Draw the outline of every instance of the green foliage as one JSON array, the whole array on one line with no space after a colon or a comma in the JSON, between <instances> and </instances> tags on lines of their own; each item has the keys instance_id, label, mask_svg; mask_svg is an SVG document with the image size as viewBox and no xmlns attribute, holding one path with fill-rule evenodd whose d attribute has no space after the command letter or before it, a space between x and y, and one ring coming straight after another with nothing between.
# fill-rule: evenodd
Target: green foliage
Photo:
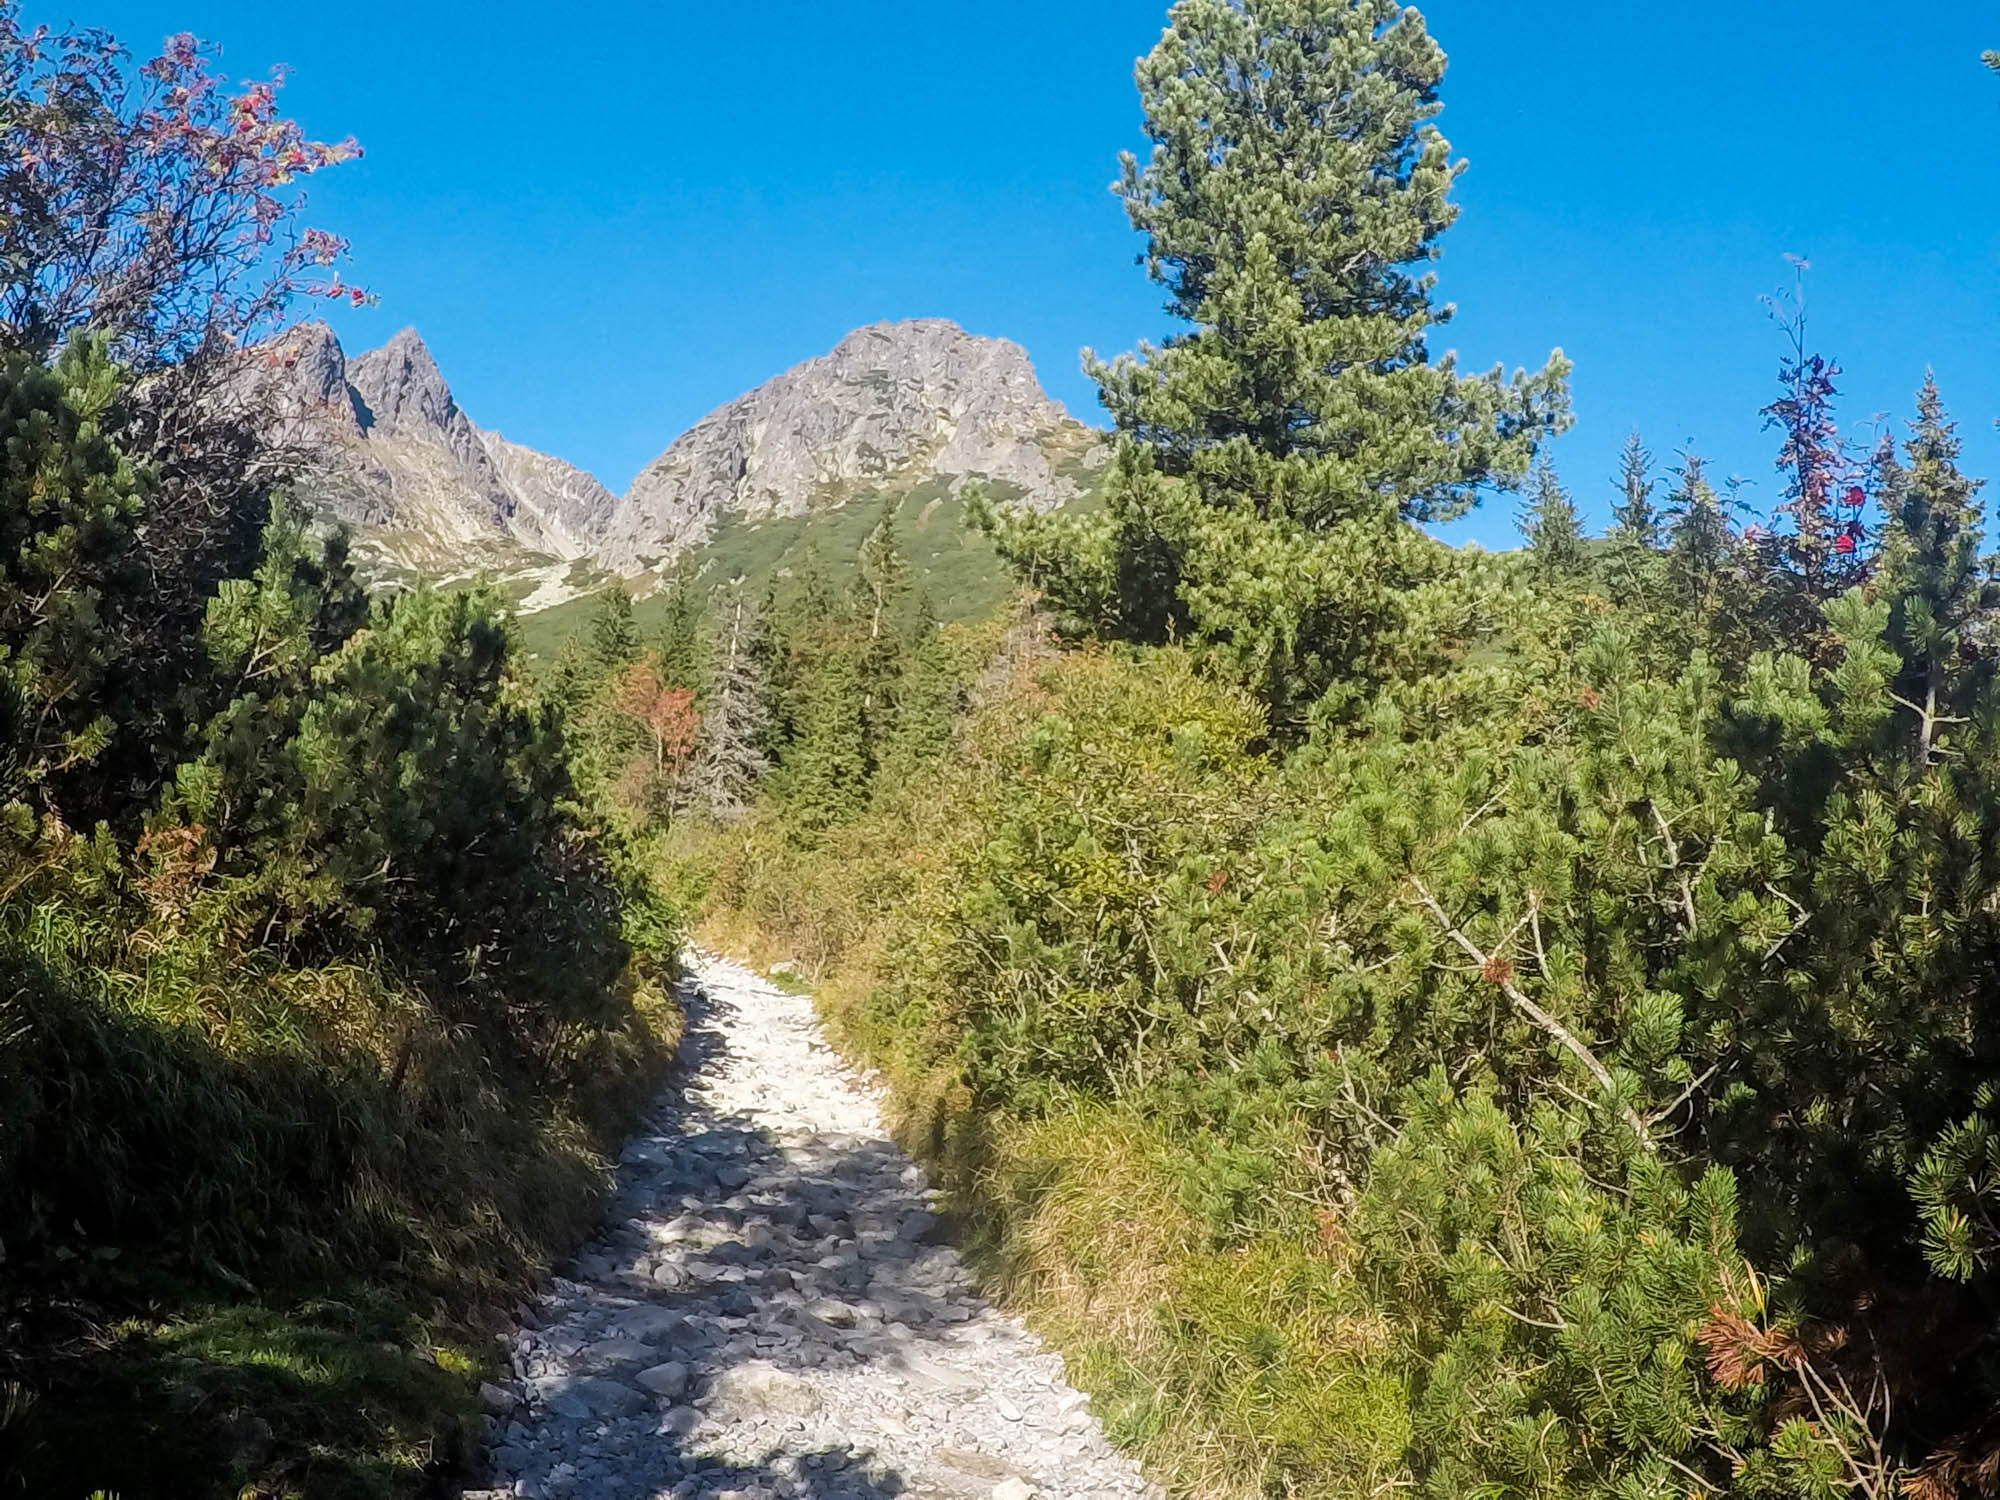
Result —
<instances>
[{"instance_id":1,"label":"green foliage","mask_svg":"<svg viewBox=\"0 0 2000 1500\"><path fill-rule=\"evenodd\" d=\"M640 650L640 638L631 597L623 588L611 588L601 595L590 623L588 650L590 663L600 675L605 675L637 658Z\"/></svg>"},{"instance_id":2,"label":"green foliage","mask_svg":"<svg viewBox=\"0 0 2000 1500\"><path fill-rule=\"evenodd\" d=\"M1590 572L1583 530L1572 499L1563 488L1546 453L1539 460L1531 478L1529 500L1522 517L1521 530L1527 542L1532 570L1543 587L1575 586Z\"/></svg>"},{"instance_id":3,"label":"green foliage","mask_svg":"<svg viewBox=\"0 0 2000 1500\"><path fill-rule=\"evenodd\" d=\"M1937 401L1924 397L1899 479L1876 584L1826 608L1837 658L1775 650L1751 557L1696 463L1683 472L1664 552L1631 534L1631 559L1661 592L1594 600L1531 559L1493 648L1446 671L1394 679L1287 757L1271 753L1260 704L1175 647L1045 663L985 707L914 799L940 812L854 830L923 872L888 902L857 1029L910 1080L949 1079L970 1118L1050 1129L1080 1098L1133 1117L1168 1143L1161 1168L1209 1247L1311 1244L1336 1224L1360 1277L1354 1313L1396 1330L1409 1481L1431 1492L1820 1494L1970 1460L1985 1401L1983 1338L1937 1341L1938 1326L1975 1328L1996 1251L1990 1045L1982 978L1996 953L1994 707L1977 526ZM1134 1441L1161 1444L1182 1417L1151 1404L1131 1417ZM1657 638L1667 623L1718 650L1676 663ZM812 865L789 874L788 923L814 907Z\"/></svg>"},{"instance_id":4,"label":"green foliage","mask_svg":"<svg viewBox=\"0 0 2000 1500\"><path fill-rule=\"evenodd\" d=\"M1692 1339L1718 1309L1746 1300L1752 1283L1735 1247L1735 1183L1725 1171L1712 1170L1691 1184L1630 1145L1609 1151L1568 1111L1546 1105L1517 1123L1484 1087L1461 1095L1441 1071L1408 1091L1401 1134L1379 1152L1353 1222L1374 1304L1396 1326L1412 1395L1411 1468L1420 1492L1440 1497L1488 1493L1675 1496L1727 1487L1731 1455L1756 1432L1754 1403L1711 1387Z\"/></svg>"},{"instance_id":5,"label":"green foliage","mask_svg":"<svg viewBox=\"0 0 2000 1500\"><path fill-rule=\"evenodd\" d=\"M692 570L684 565L673 573L654 638L653 654L659 662L663 680L668 686L689 689L699 688L702 680L702 659L700 635L701 606L695 592Z\"/></svg>"},{"instance_id":6,"label":"green foliage","mask_svg":"<svg viewBox=\"0 0 2000 1500\"><path fill-rule=\"evenodd\" d=\"M871 708L862 669L853 650L836 648L821 655L812 668L808 684L799 694L795 736L784 751L781 796L793 810L798 827L808 834L851 819L866 805L870 769L868 755Z\"/></svg>"},{"instance_id":7,"label":"green foliage","mask_svg":"<svg viewBox=\"0 0 2000 1500\"><path fill-rule=\"evenodd\" d=\"M975 814L985 842L957 850L927 989L961 999L952 1024L964 1030L972 1087L994 1100L1034 1096L1048 1084L1116 1092L1176 1066L1192 1070L1248 1051L1260 1028L1243 1026L1264 969L1215 976L1213 953L1194 936L1239 902L1228 881L1246 878L1242 796L1257 774L1245 751L1262 732L1261 714L1249 700L1201 681L1184 654L1156 657L1149 672L1098 670L1072 675L1062 705L984 752L995 756ZM1227 809L1228 818L1188 821L1176 811L1185 805Z\"/></svg>"},{"instance_id":8,"label":"green foliage","mask_svg":"<svg viewBox=\"0 0 2000 1500\"><path fill-rule=\"evenodd\" d=\"M1139 76L1152 157L1127 162L1121 193L1185 335L1095 372L1122 434L1100 511L1050 518L984 507L1002 551L1085 649L994 662L955 732L880 728L926 701L923 630L891 642L876 627L895 576L884 524L848 605L807 576L773 613L775 797L740 840L699 853L711 925L805 953L847 1037L891 1073L908 1138L930 1153L1006 1277L1099 1389L1110 1428L1198 1494L1817 1499L1990 1493L2000 1381L1991 1310L1999 1298L2000 655L1978 493L1933 383L1905 438L1859 464L1832 418L1834 367L1794 337L1773 406L1786 498L1756 518L1689 453L1661 496L1639 437L1625 451L1611 536L1591 542L1545 454L1534 471L1521 558L1452 552L1417 528L1523 479L1564 411L1560 360L1535 377L1466 376L1429 355L1433 258L1456 170L1432 126L1444 60L1416 13L1368 0L1184 0Z\"/></svg>"},{"instance_id":9,"label":"green foliage","mask_svg":"<svg viewBox=\"0 0 2000 1500\"><path fill-rule=\"evenodd\" d=\"M108 415L118 396L117 375L101 340L73 339L52 368L16 354L0 362L0 601L0 740L5 746L0 795L43 812L59 807L64 774L95 759L110 741L116 725L103 708L103 689L130 645L106 597L135 583L134 529L140 513L142 482L107 434Z\"/></svg>"},{"instance_id":10,"label":"green foliage","mask_svg":"<svg viewBox=\"0 0 2000 1500\"><path fill-rule=\"evenodd\" d=\"M533 703L513 664L511 627L489 594L418 591L370 605L355 582L343 535L314 541L297 511L273 505L254 574L216 587L198 633L173 641L171 616L139 626L148 594L134 539L149 534L148 485L108 438L107 414L130 395L97 343L76 341L51 369L15 358L0 366L0 667L8 751L0 864L0 960L12 978L0 1007L0 1390L0 1491L28 1493L282 1491L387 1497L446 1482L463 1464L475 1357L452 1351L440 1367L416 1311L457 1351L477 1344L443 1327L543 1270L589 1224L618 1135L651 1089L672 1017L662 989L680 927L624 846L583 820L554 709ZM144 771L183 747L187 758L168 779Z\"/></svg>"},{"instance_id":11,"label":"green foliage","mask_svg":"<svg viewBox=\"0 0 2000 1500\"><path fill-rule=\"evenodd\" d=\"M879 521L883 503L893 500L899 539L909 559L912 590L928 590L945 624L972 627L1005 611L1018 586L986 536L965 524L972 495L953 492L950 480L934 479L912 489L856 495L837 507L815 507L800 516L723 516L712 534L677 562L666 587L633 601L634 618L642 638L661 646L669 617L679 609L676 578L686 577L697 619L713 616L713 590L739 579L751 599L792 591L811 560L836 592L850 589L858 572L861 548ZM520 625L528 657L545 678L568 643L587 633L598 599L582 598L522 618ZM1094 508L1103 470L1089 467L1072 476L1083 493L1064 508L1081 513Z\"/></svg>"},{"instance_id":12,"label":"green foliage","mask_svg":"<svg viewBox=\"0 0 2000 1500\"><path fill-rule=\"evenodd\" d=\"M156 848L200 847L228 922L323 953L362 936L380 942L452 991L499 988L515 1013L494 1039L583 1018L605 1003L625 962L616 895L605 866L569 823L571 787L554 716L523 702L509 676L509 630L490 594L417 591L384 601L366 616L336 541L315 564L295 519L280 512L267 534L267 558L256 580L223 590L209 613L210 654L238 692L211 723L200 755L181 769L152 836Z\"/></svg>"},{"instance_id":13,"label":"green foliage","mask_svg":"<svg viewBox=\"0 0 2000 1500\"><path fill-rule=\"evenodd\" d=\"M1426 336L1450 315L1433 304L1426 264L1456 215L1448 194L1458 169L1433 125L1445 59L1416 12L1382 0L1184 0L1138 77L1153 151L1146 163L1127 157L1120 189L1134 226L1147 235L1147 271L1169 292L1168 309L1196 329L1136 358L1091 366L1123 438L1101 513L1082 518L986 512L1002 551L1076 626L1142 642L1192 639L1226 659L1286 727L1341 684L1378 681L1410 666L1411 646L1435 617L1423 596L1457 582L1447 556L1408 523L1461 515L1484 485L1518 483L1542 437L1566 421L1565 363L1558 354L1537 376L1461 375L1450 357L1431 361Z\"/></svg>"}]
</instances>

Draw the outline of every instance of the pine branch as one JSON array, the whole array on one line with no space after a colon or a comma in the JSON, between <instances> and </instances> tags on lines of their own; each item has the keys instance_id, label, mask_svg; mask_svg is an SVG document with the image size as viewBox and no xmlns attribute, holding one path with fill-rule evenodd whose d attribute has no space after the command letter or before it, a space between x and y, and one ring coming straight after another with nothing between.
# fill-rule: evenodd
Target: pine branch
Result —
<instances>
[{"instance_id":1,"label":"pine branch","mask_svg":"<svg viewBox=\"0 0 2000 1500\"><path fill-rule=\"evenodd\" d=\"M1618 1098L1613 1075L1595 1053L1557 1019L1534 1002L1508 978L1494 976L1503 972L1503 966L1496 964L1493 956L1482 951L1453 921L1420 880L1412 878L1412 886L1422 904L1450 940L1479 966L1482 973L1502 991L1518 1012L1567 1050L1591 1075L1645 1150L1657 1155L1657 1148L1645 1120Z\"/></svg>"}]
</instances>

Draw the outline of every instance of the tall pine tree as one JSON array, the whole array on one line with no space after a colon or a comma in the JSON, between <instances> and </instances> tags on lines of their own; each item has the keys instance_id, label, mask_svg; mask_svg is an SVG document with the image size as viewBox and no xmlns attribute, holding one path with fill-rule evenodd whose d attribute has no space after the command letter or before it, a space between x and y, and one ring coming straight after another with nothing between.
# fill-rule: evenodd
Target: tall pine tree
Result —
<instances>
[{"instance_id":1,"label":"tall pine tree","mask_svg":"<svg viewBox=\"0 0 2000 1500\"><path fill-rule=\"evenodd\" d=\"M1661 518L1651 498L1657 485L1652 477L1652 456L1645 447L1637 430L1630 433L1621 453L1620 470L1616 483L1619 498L1614 508L1614 539L1626 540L1646 549L1656 549L1662 545Z\"/></svg>"},{"instance_id":2,"label":"tall pine tree","mask_svg":"<svg viewBox=\"0 0 2000 1500\"><path fill-rule=\"evenodd\" d=\"M1528 545L1531 568L1537 580L1548 586L1574 585L1590 572L1582 526L1571 496L1562 486L1550 459L1543 453L1534 470L1520 527Z\"/></svg>"},{"instance_id":3,"label":"tall pine tree","mask_svg":"<svg viewBox=\"0 0 2000 1500\"><path fill-rule=\"evenodd\" d=\"M1987 618L2000 599L1989 564L1980 557L1980 483L1964 476L1956 465L1962 448L1933 377L1928 376L1919 394L1917 417L1905 447L1906 467L1885 468L1884 500L1888 515L1876 588L1891 604L1887 643L1903 662L1894 684L1895 700L1911 719L1911 752L1919 770L1930 763L1946 723L1963 723L1974 699L1994 672L1994 653Z\"/></svg>"},{"instance_id":4,"label":"tall pine tree","mask_svg":"<svg viewBox=\"0 0 2000 1500\"><path fill-rule=\"evenodd\" d=\"M859 665L865 743L870 774L886 753L895 731L906 652L897 609L909 587L910 566L901 548L895 525L897 499L884 500L876 523L860 550L856 589L857 624L866 634Z\"/></svg>"},{"instance_id":5,"label":"tall pine tree","mask_svg":"<svg viewBox=\"0 0 2000 1500\"><path fill-rule=\"evenodd\" d=\"M606 676L637 658L641 645L630 595L620 586L613 586L601 595L590 625L590 651L592 663L600 676Z\"/></svg>"},{"instance_id":6,"label":"tall pine tree","mask_svg":"<svg viewBox=\"0 0 2000 1500\"><path fill-rule=\"evenodd\" d=\"M1125 160L1120 192L1147 245L1145 265L1191 333L1092 370L1124 441L1102 511L1087 518L990 515L1003 552L1075 623L1132 639L1191 638L1235 663L1281 723L1295 721L1335 683L1378 676L1414 648L1406 623L1427 613L1417 593L1453 572L1453 560L1407 523L1461 515L1484 485L1519 481L1544 433L1567 420L1566 365L1558 353L1536 376L1466 375L1429 353L1428 331L1450 319L1424 269L1456 215L1449 191L1460 169L1433 125L1446 58L1417 13L1390 0L1181 0L1162 41L1137 71L1152 155Z\"/></svg>"},{"instance_id":7,"label":"tall pine tree","mask_svg":"<svg viewBox=\"0 0 2000 1500\"><path fill-rule=\"evenodd\" d=\"M763 671L763 622L755 601L748 598L739 577L720 598L714 636L715 650L702 709L700 740L686 779L686 795L691 803L715 822L731 822L743 816L770 766L765 750L768 731L767 686Z\"/></svg>"}]
</instances>

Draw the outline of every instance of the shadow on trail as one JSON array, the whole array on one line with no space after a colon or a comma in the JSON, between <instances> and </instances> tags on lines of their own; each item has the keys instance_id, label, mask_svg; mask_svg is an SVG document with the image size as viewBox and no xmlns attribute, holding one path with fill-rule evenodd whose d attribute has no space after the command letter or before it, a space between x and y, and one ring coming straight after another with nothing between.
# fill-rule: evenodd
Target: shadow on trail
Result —
<instances>
[{"instance_id":1,"label":"shadow on trail","mask_svg":"<svg viewBox=\"0 0 2000 1500\"><path fill-rule=\"evenodd\" d=\"M984 1500L1005 1480L1054 1481L1018 1452L1004 1458L959 1421L994 1393L969 1373L965 1355L992 1335L975 1324L982 1309L926 1200L923 1177L887 1139L764 1127L750 1111L720 1113L689 1085L729 1063L734 1000L683 985L687 1023L677 1075L640 1136L626 1148L605 1226L513 1339L514 1376L528 1403L511 1417L488 1423L496 1487L539 1500L632 1500L658 1496L883 1500L894 1495ZM865 1371L869 1395L858 1406L849 1379ZM1041 1432L1031 1420L1019 1442Z\"/></svg>"}]
</instances>

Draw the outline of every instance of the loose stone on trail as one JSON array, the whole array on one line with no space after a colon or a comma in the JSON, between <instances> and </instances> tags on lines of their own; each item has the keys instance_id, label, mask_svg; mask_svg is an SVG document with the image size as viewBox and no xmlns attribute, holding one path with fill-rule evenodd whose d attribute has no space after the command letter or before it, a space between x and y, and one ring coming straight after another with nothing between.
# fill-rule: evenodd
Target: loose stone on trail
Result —
<instances>
[{"instance_id":1,"label":"loose stone on trail","mask_svg":"<svg viewBox=\"0 0 2000 1500\"><path fill-rule=\"evenodd\" d=\"M922 1174L885 1135L875 1095L840 1063L817 1026L810 1002L721 959L696 954L681 993L689 1021L677 1078L622 1156L610 1219L538 1306L520 1309L503 1342L512 1378L482 1388L494 1500L889 1500L1094 1500L1157 1495L1108 1443L1054 1353L975 1294L930 1203Z\"/></svg>"}]
</instances>

